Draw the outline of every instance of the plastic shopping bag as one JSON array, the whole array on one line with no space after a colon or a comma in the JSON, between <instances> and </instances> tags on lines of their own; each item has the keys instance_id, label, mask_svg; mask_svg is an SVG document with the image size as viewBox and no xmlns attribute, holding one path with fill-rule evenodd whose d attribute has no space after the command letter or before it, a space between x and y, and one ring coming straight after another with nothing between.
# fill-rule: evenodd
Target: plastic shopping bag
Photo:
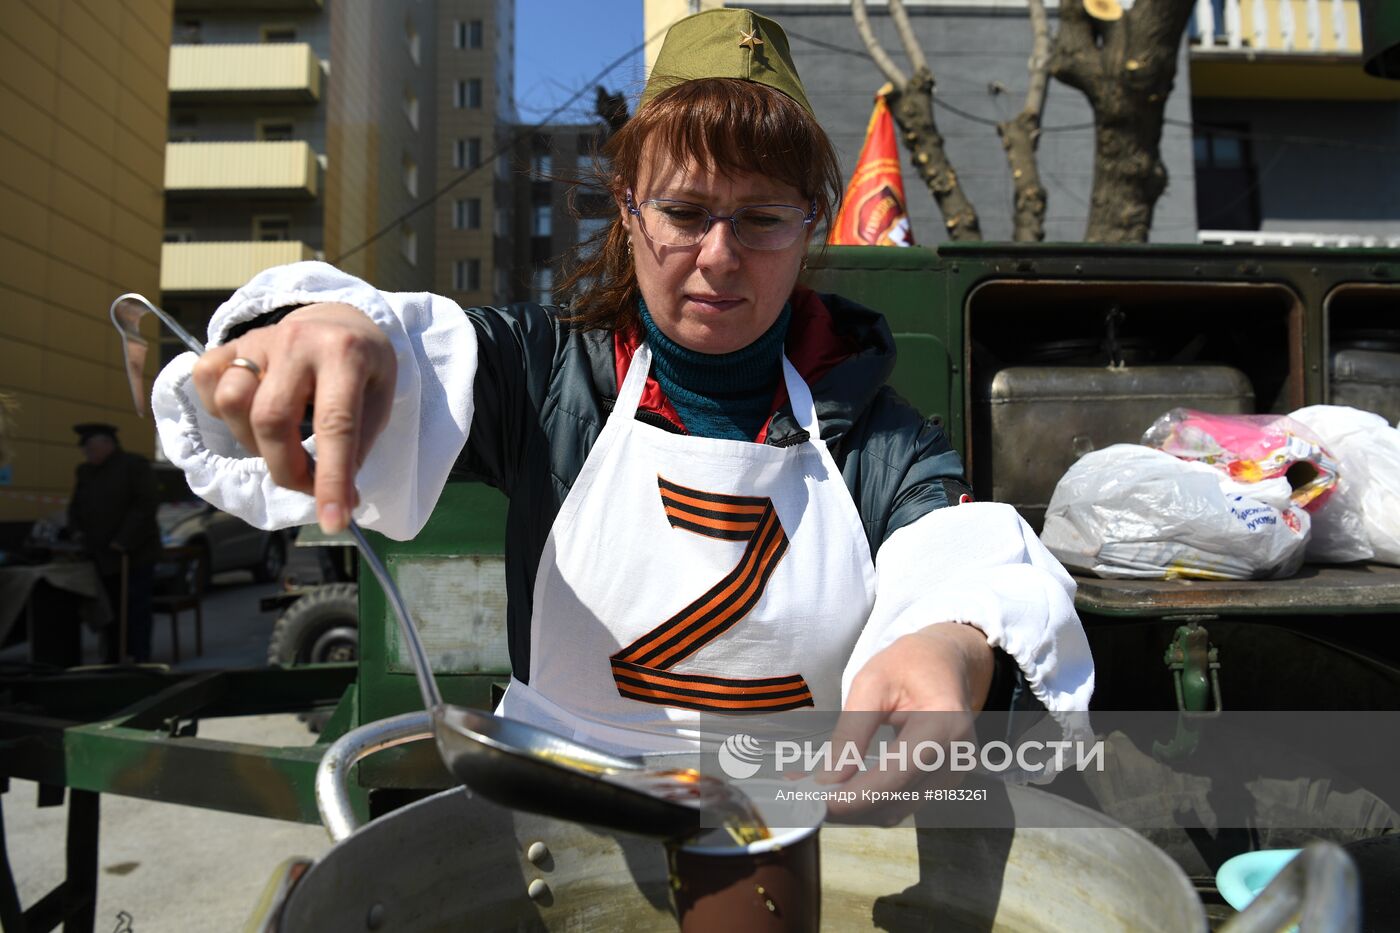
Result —
<instances>
[{"instance_id":1,"label":"plastic shopping bag","mask_svg":"<svg viewBox=\"0 0 1400 933\"><path fill-rule=\"evenodd\" d=\"M1252 483L1278 477L1286 477L1293 489L1292 500L1295 505L1312 510L1322 505L1335 487L1337 468L1335 460L1319 439L1303 425L1285 416L1216 414L1177 407L1159 417L1143 435L1142 442L1184 460L1197 461L1212 465L1239 482Z\"/></svg>"},{"instance_id":2,"label":"plastic shopping bag","mask_svg":"<svg viewBox=\"0 0 1400 933\"><path fill-rule=\"evenodd\" d=\"M1227 579L1276 578L1294 574L1302 563L1310 524L1308 513L1290 502L1284 483L1238 484L1206 464L1182 460L1147 446L1118 444L1087 454L1069 468L1056 486L1046 513L1042 542L1063 564L1104 577ZM1272 503L1242 493L1256 489Z\"/></svg>"},{"instance_id":3,"label":"plastic shopping bag","mask_svg":"<svg viewBox=\"0 0 1400 933\"><path fill-rule=\"evenodd\" d=\"M1377 561L1400 565L1400 429L1394 428L1380 415L1345 406L1318 406L1302 408L1290 416L1313 431L1336 454L1352 520L1361 525L1364 536Z\"/></svg>"}]
</instances>

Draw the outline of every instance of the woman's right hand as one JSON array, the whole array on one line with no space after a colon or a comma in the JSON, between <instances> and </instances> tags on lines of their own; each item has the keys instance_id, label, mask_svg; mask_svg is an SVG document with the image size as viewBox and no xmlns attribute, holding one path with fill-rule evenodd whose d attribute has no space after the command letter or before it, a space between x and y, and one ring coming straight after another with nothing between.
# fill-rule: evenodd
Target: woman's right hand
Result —
<instances>
[{"instance_id":1,"label":"woman's right hand","mask_svg":"<svg viewBox=\"0 0 1400 933\"><path fill-rule=\"evenodd\" d=\"M322 303L300 307L275 325L255 329L225 345L210 349L194 364L194 384L205 409L228 424L237 440L251 453L265 458L271 478L278 485L315 495L318 521L328 534L344 530L359 499L353 481L375 439L387 424L398 370L392 344L366 314L346 304ZM300 427L307 405L312 405L317 454L314 475L301 443ZM256 365L261 375L231 361L241 357Z\"/></svg>"}]
</instances>

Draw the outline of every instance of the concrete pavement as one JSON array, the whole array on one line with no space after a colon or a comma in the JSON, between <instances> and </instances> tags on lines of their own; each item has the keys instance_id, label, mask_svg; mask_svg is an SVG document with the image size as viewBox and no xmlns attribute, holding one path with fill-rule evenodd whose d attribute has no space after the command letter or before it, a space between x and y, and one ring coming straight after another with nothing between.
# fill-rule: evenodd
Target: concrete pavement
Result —
<instances>
[{"instance_id":1,"label":"concrete pavement","mask_svg":"<svg viewBox=\"0 0 1400 933\"><path fill-rule=\"evenodd\" d=\"M99 933L187 933L240 931L275 868L290 855L317 857L331 846L323 828L104 794L101 800L98 897L94 929ZM275 614L258 612L258 598L275 591L275 584L255 584L242 572L221 575L204 601L205 656L193 659L193 622L187 613L181 622L181 646L185 657L176 670L263 666ZM28 908L63 879L66 807L37 808L35 784L15 780L3 798L5 834L22 904ZM315 737L291 714L199 721L200 736L265 745L313 744ZM157 619L152 653L156 662L170 659L170 626L163 617ZM315 580L313 551L294 551L291 570L302 580ZM85 659L97 662L97 643L93 638L85 646ZM0 654L0 659L22 659L22 645Z\"/></svg>"}]
</instances>

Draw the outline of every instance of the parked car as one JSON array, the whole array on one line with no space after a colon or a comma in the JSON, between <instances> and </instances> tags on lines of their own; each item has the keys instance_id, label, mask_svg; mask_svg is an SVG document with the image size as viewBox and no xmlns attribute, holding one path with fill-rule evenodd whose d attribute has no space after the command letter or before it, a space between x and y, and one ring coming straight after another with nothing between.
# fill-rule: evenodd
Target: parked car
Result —
<instances>
[{"instance_id":1,"label":"parked car","mask_svg":"<svg viewBox=\"0 0 1400 933\"><path fill-rule=\"evenodd\" d=\"M260 583L280 579L287 562L288 540L284 531L269 532L258 529L200 499L189 489L182 472L171 468L156 467L155 471L160 504L156 515L163 543L166 548L194 546L203 549L203 584L207 585L212 575L232 570L250 570Z\"/></svg>"}]
</instances>

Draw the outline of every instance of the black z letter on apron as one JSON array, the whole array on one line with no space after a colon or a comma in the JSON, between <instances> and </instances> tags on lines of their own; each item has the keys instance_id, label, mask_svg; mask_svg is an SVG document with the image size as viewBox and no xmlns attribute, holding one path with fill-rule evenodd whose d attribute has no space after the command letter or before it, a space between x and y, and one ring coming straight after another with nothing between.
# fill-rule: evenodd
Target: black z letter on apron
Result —
<instances>
[{"instance_id":1,"label":"black z letter on apron","mask_svg":"<svg viewBox=\"0 0 1400 933\"><path fill-rule=\"evenodd\" d=\"M662 504L672 527L719 539L748 542L738 564L715 585L676 614L611 657L611 669L621 696L660 705L719 711L779 711L815 705L809 687L800 674L758 679L745 679L675 673L670 669L720 636L742 620L756 604L790 543L770 499L710 493L683 487L658 477Z\"/></svg>"}]
</instances>

